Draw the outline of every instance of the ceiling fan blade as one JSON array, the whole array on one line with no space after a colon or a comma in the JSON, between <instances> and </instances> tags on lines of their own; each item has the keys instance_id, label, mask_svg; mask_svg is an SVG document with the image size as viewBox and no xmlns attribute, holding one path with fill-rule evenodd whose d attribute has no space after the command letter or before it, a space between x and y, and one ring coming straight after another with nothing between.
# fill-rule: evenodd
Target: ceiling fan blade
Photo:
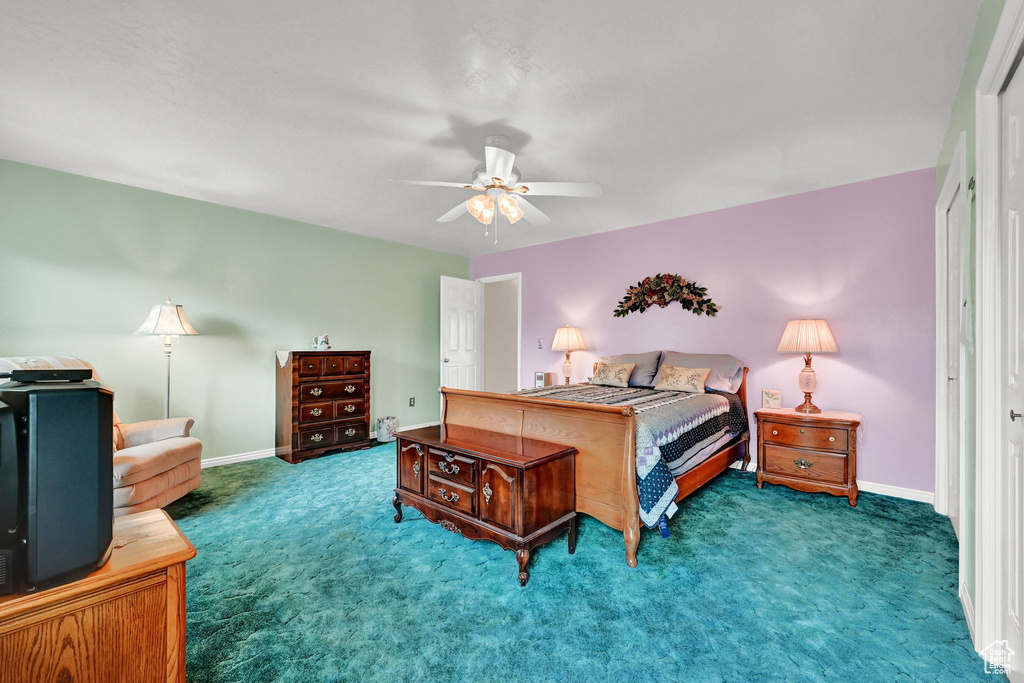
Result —
<instances>
[{"instance_id":1,"label":"ceiling fan blade","mask_svg":"<svg viewBox=\"0 0 1024 683\"><path fill-rule=\"evenodd\" d=\"M438 218L436 222L443 223L450 222L455 220L468 211L467 207L465 202L460 202L457 206L452 209Z\"/></svg>"},{"instance_id":2,"label":"ceiling fan blade","mask_svg":"<svg viewBox=\"0 0 1024 683\"><path fill-rule=\"evenodd\" d=\"M523 212L523 217L532 224L537 226L549 224L552 219L523 197L517 195L516 200L518 205Z\"/></svg>"},{"instance_id":3,"label":"ceiling fan blade","mask_svg":"<svg viewBox=\"0 0 1024 683\"><path fill-rule=\"evenodd\" d=\"M602 186L595 182L527 182L522 183L519 187L527 187L527 196L560 196L583 197L600 197L603 192Z\"/></svg>"},{"instance_id":4,"label":"ceiling fan blade","mask_svg":"<svg viewBox=\"0 0 1024 683\"><path fill-rule=\"evenodd\" d=\"M410 180L400 179L389 179L389 182L393 182L406 184L428 186L453 187L463 189L472 189L472 187L464 183L439 181Z\"/></svg>"},{"instance_id":5,"label":"ceiling fan blade","mask_svg":"<svg viewBox=\"0 0 1024 683\"><path fill-rule=\"evenodd\" d=\"M485 151L486 173L488 178L500 178L503 182L507 182L511 176L515 158L515 154L502 148L491 146L485 146Z\"/></svg>"}]
</instances>

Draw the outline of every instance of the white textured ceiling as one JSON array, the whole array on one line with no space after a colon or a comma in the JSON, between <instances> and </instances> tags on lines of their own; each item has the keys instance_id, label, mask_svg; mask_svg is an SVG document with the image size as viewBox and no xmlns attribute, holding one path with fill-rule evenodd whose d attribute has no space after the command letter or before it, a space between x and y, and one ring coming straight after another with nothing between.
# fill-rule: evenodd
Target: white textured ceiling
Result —
<instances>
[{"instance_id":1,"label":"white textured ceiling","mask_svg":"<svg viewBox=\"0 0 1024 683\"><path fill-rule=\"evenodd\" d=\"M469 256L611 230L935 165L981 0L865 0L457 2L206 0L0 0L0 157ZM606 188L601 199L538 197L532 201L553 219L548 226L503 225L498 246L469 215L444 225L433 220L471 194L459 189L395 185L389 177L465 181L483 158L483 139L493 133L508 135L525 180L596 180Z\"/></svg>"}]
</instances>

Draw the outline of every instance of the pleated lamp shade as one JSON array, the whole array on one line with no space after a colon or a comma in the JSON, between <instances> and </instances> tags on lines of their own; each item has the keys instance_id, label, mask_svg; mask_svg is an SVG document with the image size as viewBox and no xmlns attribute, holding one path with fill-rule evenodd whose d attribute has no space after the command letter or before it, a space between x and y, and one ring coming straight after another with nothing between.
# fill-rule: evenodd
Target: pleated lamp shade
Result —
<instances>
[{"instance_id":1,"label":"pleated lamp shade","mask_svg":"<svg viewBox=\"0 0 1024 683\"><path fill-rule=\"evenodd\" d=\"M163 305L154 305L142 325L135 331L135 335L161 335L166 336L189 335L196 335L200 334L191 324L188 320L181 305L173 305L169 298Z\"/></svg>"},{"instance_id":2,"label":"pleated lamp shade","mask_svg":"<svg viewBox=\"0 0 1024 683\"><path fill-rule=\"evenodd\" d=\"M576 327L566 326L557 329L551 349L558 351L567 351L586 350L580 331Z\"/></svg>"},{"instance_id":3,"label":"pleated lamp shade","mask_svg":"<svg viewBox=\"0 0 1024 683\"><path fill-rule=\"evenodd\" d=\"M779 345L777 351L787 353L838 353L838 348L826 320L804 319L789 321L787 325Z\"/></svg>"}]
</instances>

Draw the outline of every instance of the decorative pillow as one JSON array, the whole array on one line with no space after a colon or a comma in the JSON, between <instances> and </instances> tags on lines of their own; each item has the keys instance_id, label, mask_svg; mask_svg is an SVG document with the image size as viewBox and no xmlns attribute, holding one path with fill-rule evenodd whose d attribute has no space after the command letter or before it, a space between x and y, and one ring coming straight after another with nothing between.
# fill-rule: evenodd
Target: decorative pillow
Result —
<instances>
[{"instance_id":1,"label":"decorative pillow","mask_svg":"<svg viewBox=\"0 0 1024 683\"><path fill-rule=\"evenodd\" d=\"M707 368L689 368L670 366L661 366L661 380L654 388L658 390L679 391L693 393L705 393L705 383L711 371Z\"/></svg>"},{"instance_id":2,"label":"decorative pillow","mask_svg":"<svg viewBox=\"0 0 1024 683\"><path fill-rule=\"evenodd\" d=\"M635 363L616 364L603 362L599 362L597 370L589 383L596 385L619 387L628 387L629 383L629 379L636 365Z\"/></svg>"},{"instance_id":3,"label":"decorative pillow","mask_svg":"<svg viewBox=\"0 0 1024 683\"><path fill-rule=\"evenodd\" d=\"M598 362L619 363L635 363L636 366L629 380L629 386L651 387L655 384L654 379L657 371L661 353L659 350L638 354L625 354L600 358Z\"/></svg>"},{"instance_id":4,"label":"decorative pillow","mask_svg":"<svg viewBox=\"0 0 1024 683\"><path fill-rule=\"evenodd\" d=\"M731 355L725 354L689 354L670 351L666 351L661 361L661 368L667 366L697 368L707 368L711 370L705 385L707 389L735 393L739 390L743 377L743 363ZM660 369L654 381L655 386L661 379L662 373Z\"/></svg>"}]
</instances>

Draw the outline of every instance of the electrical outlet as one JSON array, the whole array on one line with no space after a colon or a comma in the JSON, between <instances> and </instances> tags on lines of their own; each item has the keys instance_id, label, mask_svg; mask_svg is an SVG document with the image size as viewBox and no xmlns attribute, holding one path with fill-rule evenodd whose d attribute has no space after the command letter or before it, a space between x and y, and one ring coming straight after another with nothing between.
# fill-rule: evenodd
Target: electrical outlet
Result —
<instances>
[{"instance_id":1,"label":"electrical outlet","mask_svg":"<svg viewBox=\"0 0 1024 683\"><path fill-rule=\"evenodd\" d=\"M542 338L538 338L537 344L537 348L539 349L543 349L543 340Z\"/></svg>"},{"instance_id":2,"label":"electrical outlet","mask_svg":"<svg viewBox=\"0 0 1024 683\"><path fill-rule=\"evenodd\" d=\"M415 405L415 397L410 397L409 400L409 405L410 407L414 407Z\"/></svg>"}]
</instances>

